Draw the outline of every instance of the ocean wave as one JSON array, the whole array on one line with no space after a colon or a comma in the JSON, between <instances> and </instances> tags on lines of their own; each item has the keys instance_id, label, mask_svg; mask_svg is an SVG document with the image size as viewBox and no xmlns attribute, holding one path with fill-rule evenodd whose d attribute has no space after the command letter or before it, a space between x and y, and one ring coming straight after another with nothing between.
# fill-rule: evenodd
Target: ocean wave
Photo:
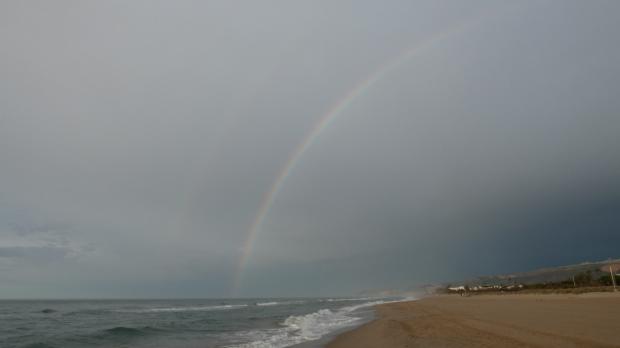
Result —
<instances>
[{"instance_id":1,"label":"ocean wave","mask_svg":"<svg viewBox=\"0 0 620 348\"><path fill-rule=\"evenodd\" d=\"M280 348L287 347L305 342L319 339L333 331L360 323L363 317L353 314L359 309L385 303L389 301L378 300L341 308L336 310L330 309L321 309L315 312L309 314L296 316L290 316L281 323L282 327L277 329L257 330L240 333L238 338L242 341L251 341L248 343L244 343L230 347L241 348Z\"/></svg>"},{"instance_id":2,"label":"ocean wave","mask_svg":"<svg viewBox=\"0 0 620 348\"><path fill-rule=\"evenodd\" d=\"M128 309L116 310L117 312L132 313L147 313L170 312L177 312L200 311L208 311L229 310L243 308L249 306L246 304L240 304L236 305L227 305L205 306L179 307L159 307L155 308L135 309Z\"/></svg>"},{"instance_id":3,"label":"ocean wave","mask_svg":"<svg viewBox=\"0 0 620 348\"><path fill-rule=\"evenodd\" d=\"M260 302L255 304L258 306L269 306L282 305L301 304L305 303L305 301L282 301L280 302L274 301L272 302Z\"/></svg>"},{"instance_id":4,"label":"ocean wave","mask_svg":"<svg viewBox=\"0 0 620 348\"><path fill-rule=\"evenodd\" d=\"M323 301L329 302L333 302L352 301L362 301L373 300L377 298L369 297L364 297L360 298L330 298Z\"/></svg>"},{"instance_id":5,"label":"ocean wave","mask_svg":"<svg viewBox=\"0 0 620 348\"><path fill-rule=\"evenodd\" d=\"M23 346L23 348L55 348L55 346L50 345L46 343L38 342L29 344Z\"/></svg>"},{"instance_id":6,"label":"ocean wave","mask_svg":"<svg viewBox=\"0 0 620 348\"><path fill-rule=\"evenodd\" d=\"M257 306L271 306L281 304L278 302L264 302L260 303L256 303Z\"/></svg>"},{"instance_id":7,"label":"ocean wave","mask_svg":"<svg viewBox=\"0 0 620 348\"><path fill-rule=\"evenodd\" d=\"M63 316L69 317L87 315L94 316L98 316L106 313L110 311L103 309L80 309L82 310L78 310L65 312L64 311L60 312Z\"/></svg>"},{"instance_id":8,"label":"ocean wave","mask_svg":"<svg viewBox=\"0 0 620 348\"><path fill-rule=\"evenodd\" d=\"M118 336L140 336L146 333L143 329L120 326L104 330L104 333L111 335Z\"/></svg>"},{"instance_id":9,"label":"ocean wave","mask_svg":"<svg viewBox=\"0 0 620 348\"><path fill-rule=\"evenodd\" d=\"M349 313L353 312L362 308L371 307L377 305L389 303L401 302L406 300L375 300L377 301L373 301L355 305L344 307L339 310L344 312Z\"/></svg>"}]
</instances>

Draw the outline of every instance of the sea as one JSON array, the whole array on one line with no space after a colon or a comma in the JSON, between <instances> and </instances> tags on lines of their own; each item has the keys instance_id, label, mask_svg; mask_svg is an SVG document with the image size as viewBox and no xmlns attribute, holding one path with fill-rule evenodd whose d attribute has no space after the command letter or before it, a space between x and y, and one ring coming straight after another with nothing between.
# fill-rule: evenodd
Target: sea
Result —
<instances>
[{"instance_id":1,"label":"sea","mask_svg":"<svg viewBox=\"0 0 620 348\"><path fill-rule=\"evenodd\" d=\"M123 347L200 348L204 347L275 348L297 346L306 348L322 346L335 334L362 324L372 319L374 314L372 307L377 304L402 300L397 298L293 298L251 299L194 299L170 300L0 300L0 348L60 348L93 347L119 348Z\"/></svg>"}]
</instances>

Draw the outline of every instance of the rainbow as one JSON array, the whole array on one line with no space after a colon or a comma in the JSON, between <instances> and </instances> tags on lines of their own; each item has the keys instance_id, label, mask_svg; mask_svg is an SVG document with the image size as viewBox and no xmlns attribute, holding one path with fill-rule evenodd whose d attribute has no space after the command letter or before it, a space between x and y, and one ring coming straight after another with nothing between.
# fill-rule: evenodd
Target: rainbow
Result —
<instances>
[{"instance_id":1,"label":"rainbow","mask_svg":"<svg viewBox=\"0 0 620 348\"><path fill-rule=\"evenodd\" d=\"M276 198L294 169L306 152L316 141L324 130L330 126L353 102L367 91L374 85L403 64L424 52L433 46L449 37L462 32L474 23L479 23L483 16L479 16L471 20L432 36L382 64L369 75L353 86L344 96L337 100L306 134L293 151L275 178L270 188L261 199L258 211L247 233L241 252L234 278L232 294L236 295L241 285L245 270L258 234L265 219L269 213Z\"/></svg>"}]
</instances>

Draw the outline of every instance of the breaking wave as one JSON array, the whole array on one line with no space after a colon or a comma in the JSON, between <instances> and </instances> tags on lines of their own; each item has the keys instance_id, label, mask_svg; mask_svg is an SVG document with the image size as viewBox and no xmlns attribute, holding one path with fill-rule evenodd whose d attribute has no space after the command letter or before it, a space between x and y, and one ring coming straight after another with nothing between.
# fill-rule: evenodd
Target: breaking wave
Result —
<instances>
[{"instance_id":1,"label":"breaking wave","mask_svg":"<svg viewBox=\"0 0 620 348\"><path fill-rule=\"evenodd\" d=\"M305 342L319 339L333 331L358 324L364 318L354 313L360 309L380 304L399 301L388 301L378 300L341 308L336 310L322 309L309 314L296 316L290 316L281 323L281 328L273 329L248 331L239 334L241 340L250 342L237 345L231 347L242 348L280 348L287 347Z\"/></svg>"},{"instance_id":2,"label":"breaking wave","mask_svg":"<svg viewBox=\"0 0 620 348\"><path fill-rule=\"evenodd\" d=\"M239 304L237 305L227 305L205 306L179 307L163 307L157 308L135 309L117 310L118 312L133 313L146 313L169 312L178 312L201 311L208 311L229 310L241 308L249 306L246 304Z\"/></svg>"},{"instance_id":3,"label":"breaking wave","mask_svg":"<svg viewBox=\"0 0 620 348\"><path fill-rule=\"evenodd\" d=\"M333 302L352 301L362 301L373 300L377 298L368 297L364 297L362 298L330 298L325 300L325 301L329 302Z\"/></svg>"},{"instance_id":4,"label":"breaking wave","mask_svg":"<svg viewBox=\"0 0 620 348\"><path fill-rule=\"evenodd\" d=\"M260 302L255 304L258 306L269 306L282 305L301 304L305 302L306 301L284 301L280 302L274 301L272 302Z\"/></svg>"},{"instance_id":5,"label":"breaking wave","mask_svg":"<svg viewBox=\"0 0 620 348\"><path fill-rule=\"evenodd\" d=\"M260 303L256 303L257 306L271 306L281 304L278 302L264 302Z\"/></svg>"}]
</instances>

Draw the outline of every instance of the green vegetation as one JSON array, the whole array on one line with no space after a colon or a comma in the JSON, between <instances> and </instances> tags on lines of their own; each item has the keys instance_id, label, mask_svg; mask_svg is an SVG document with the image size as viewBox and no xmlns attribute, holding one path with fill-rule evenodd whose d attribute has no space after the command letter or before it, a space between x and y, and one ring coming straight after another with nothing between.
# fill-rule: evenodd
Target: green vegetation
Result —
<instances>
[{"instance_id":1,"label":"green vegetation","mask_svg":"<svg viewBox=\"0 0 620 348\"><path fill-rule=\"evenodd\" d=\"M612 286L613 285L611 277L611 275L604 275L599 278L598 282L602 285L608 286ZM620 276L616 274L614 277L615 278L615 282L617 286L620 286Z\"/></svg>"},{"instance_id":2,"label":"green vegetation","mask_svg":"<svg viewBox=\"0 0 620 348\"><path fill-rule=\"evenodd\" d=\"M582 272L576 274L572 277L563 281L557 282L547 282L524 285L523 290L530 289L558 289L581 288L590 288L610 286L613 285L610 274L604 274L596 278L592 271L589 270ZM620 276L615 275L616 284L620 287Z\"/></svg>"},{"instance_id":3,"label":"green vegetation","mask_svg":"<svg viewBox=\"0 0 620 348\"><path fill-rule=\"evenodd\" d=\"M594 273L590 270L586 270L578 273L565 280L557 282L546 282L523 284L511 283L510 285L504 284L487 284L483 285L467 284L459 286L449 286L438 291L438 293L457 293L461 294L466 293L472 294L516 292L525 293L572 293L601 292L613 291L611 275L609 274ZM620 289L620 275L615 275L616 284Z\"/></svg>"}]
</instances>

